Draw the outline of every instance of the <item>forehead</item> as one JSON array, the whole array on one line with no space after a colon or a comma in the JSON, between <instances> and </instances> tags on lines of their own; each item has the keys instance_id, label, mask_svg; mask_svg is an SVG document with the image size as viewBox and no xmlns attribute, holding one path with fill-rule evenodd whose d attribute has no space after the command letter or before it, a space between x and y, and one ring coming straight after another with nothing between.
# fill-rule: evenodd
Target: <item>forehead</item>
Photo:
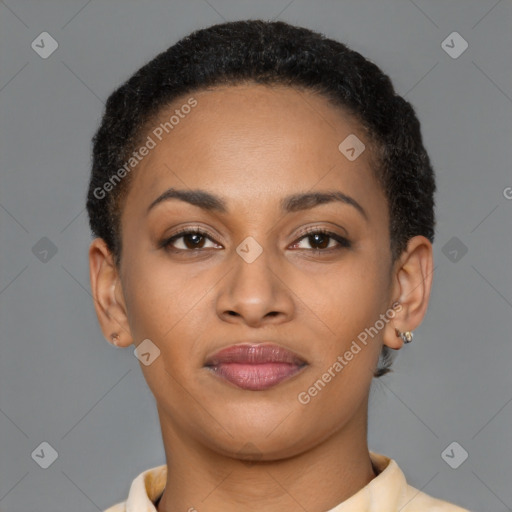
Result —
<instances>
[{"instance_id":1,"label":"forehead","mask_svg":"<svg viewBox=\"0 0 512 512\"><path fill-rule=\"evenodd\" d=\"M154 146L136 167L126 204L131 203L133 207L148 203L166 189L172 187L186 189L202 188L228 198L239 206L276 202L283 196L291 193L330 188L335 188L351 195L376 195L383 199L381 191L374 179L366 149L355 161L349 161L339 149L340 143L352 135L367 143L365 133L356 120L315 93L284 86L268 86L256 84L216 87L181 97L160 111L159 115L150 123L142 139L151 138ZM193 108L183 107L195 103ZM372 204L378 205L373 197Z\"/></svg>"}]
</instances>

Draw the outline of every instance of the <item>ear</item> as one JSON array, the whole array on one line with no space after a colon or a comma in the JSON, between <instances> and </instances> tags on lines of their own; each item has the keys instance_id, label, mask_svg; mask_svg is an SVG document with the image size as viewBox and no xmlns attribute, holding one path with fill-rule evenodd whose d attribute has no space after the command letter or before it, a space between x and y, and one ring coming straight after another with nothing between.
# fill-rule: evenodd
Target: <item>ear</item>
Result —
<instances>
[{"instance_id":1,"label":"ear","mask_svg":"<svg viewBox=\"0 0 512 512\"><path fill-rule=\"evenodd\" d=\"M104 240L96 237L92 242L89 249L89 262L90 280L95 309L101 329L107 341L119 347L126 347L133 343L126 312L126 308L122 291L121 283L112 253L109 250ZM118 336L113 338L113 334Z\"/></svg>"},{"instance_id":2,"label":"ear","mask_svg":"<svg viewBox=\"0 0 512 512\"><path fill-rule=\"evenodd\" d=\"M425 236L416 236L410 239L406 249L398 259L393 269L392 283L392 292L393 302L397 301L400 303L394 309L394 317L386 326L382 343L390 348L395 349L401 348L403 344L402 338L396 335L395 328L401 332L414 330L420 325L427 310L431 290L433 275L433 252L431 243Z\"/></svg>"}]
</instances>

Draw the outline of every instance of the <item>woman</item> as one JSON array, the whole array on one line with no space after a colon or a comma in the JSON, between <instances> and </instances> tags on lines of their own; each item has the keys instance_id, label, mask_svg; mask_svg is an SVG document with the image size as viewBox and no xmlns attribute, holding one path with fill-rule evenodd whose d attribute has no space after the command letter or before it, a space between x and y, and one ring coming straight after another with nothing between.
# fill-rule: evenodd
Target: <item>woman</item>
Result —
<instances>
[{"instance_id":1,"label":"woman","mask_svg":"<svg viewBox=\"0 0 512 512\"><path fill-rule=\"evenodd\" d=\"M102 123L94 138L93 163L87 206L94 238L89 251L91 285L99 321L105 337L119 348L134 345L144 376L156 399L167 463L143 472L133 481L128 498L107 511L296 511L464 511L459 506L434 498L408 485L396 461L367 449L368 396L372 379L390 371L391 354L410 341L427 310L432 281L435 179L412 106L394 92L391 82L378 67L344 45L309 30L279 22L255 20L226 23L196 31L150 61L109 97Z\"/></svg>"}]
</instances>

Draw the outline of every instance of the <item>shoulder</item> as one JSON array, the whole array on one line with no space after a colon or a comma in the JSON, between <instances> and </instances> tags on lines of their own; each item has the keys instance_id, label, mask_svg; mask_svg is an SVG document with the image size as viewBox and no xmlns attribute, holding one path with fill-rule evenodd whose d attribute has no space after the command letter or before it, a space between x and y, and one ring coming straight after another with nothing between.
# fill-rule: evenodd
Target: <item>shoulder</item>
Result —
<instances>
[{"instance_id":1,"label":"shoulder","mask_svg":"<svg viewBox=\"0 0 512 512\"><path fill-rule=\"evenodd\" d=\"M404 502L405 505L401 512L450 512L470 512L469 510L461 507L450 502L439 499L429 495L407 484Z\"/></svg>"},{"instance_id":2,"label":"shoulder","mask_svg":"<svg viewBox=\"0 0 512 512\"><path fill-rule=\"evenodd\" d=\"M112 506L105 510L104 512L126 512L126 501L123 501Z\"/></svg>"},{"instance_id":3,"label":"shoulder","mask_svg":"<svg viewBox=\"0 0 512 512\"><path fill-rule=\"evenodd\" d=\"M372 462L377 471L378 476L367 485L368 489L374 501L382 504L382 500L386 501L387 510L400 510L400 512L471 512L454 504L429 495L414 487L408 484L404 474L395 460L381 454L370 452ZM369 510L374 510L370 506Z\"/></svg>"},{"instance_id":4,"label":"shoulder","mask_svg":"<svg viewBox=\"0 0 512 512\"><path fill-rule=\"evenodd\" d=\"M153 504L165 487L167 474L167 465L161 465L146 470L141 473L132 481L126 501L119 502L102 512L118 512L156 510Z\"/></svg>"}]
</instances>

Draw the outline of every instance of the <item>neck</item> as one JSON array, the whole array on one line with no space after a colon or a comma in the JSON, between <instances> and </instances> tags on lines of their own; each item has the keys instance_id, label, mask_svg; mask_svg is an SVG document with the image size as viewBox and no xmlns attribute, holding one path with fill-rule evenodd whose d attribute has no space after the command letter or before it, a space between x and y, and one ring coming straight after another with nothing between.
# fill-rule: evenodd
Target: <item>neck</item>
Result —
<instances>
[{"instance_id":1,"label":"neck","mask_svg":"<svg viewBox=\"0 0 512 512\"><path fill-rule=\"evenodd\" d=\"M272 512L304 511L319 512L329 510L350 497L370 482L376 475L370 459L367 443L367 418L365 414L314 447L293 457L277 460L248 462L218 454L205 446L183 437L183 433L174 431L160 409L159 411L168 470L166 488L158 506L158 512L194 511L223 512L247 512L257 510Z\"/></svg>"}]
</instances>

